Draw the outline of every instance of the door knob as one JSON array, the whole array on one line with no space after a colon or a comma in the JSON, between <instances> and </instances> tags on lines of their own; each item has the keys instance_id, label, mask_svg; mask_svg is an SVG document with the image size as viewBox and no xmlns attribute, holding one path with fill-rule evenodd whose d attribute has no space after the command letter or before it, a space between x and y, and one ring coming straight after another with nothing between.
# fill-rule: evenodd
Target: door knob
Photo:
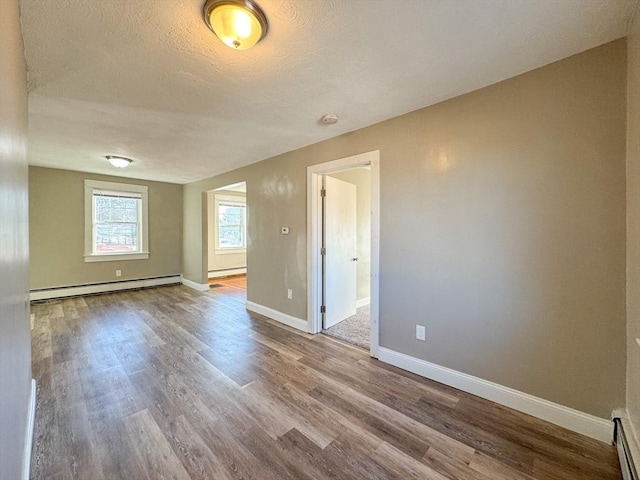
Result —
<instances>
[{"instance_id":1,"label":"door knob","mask_svg":"<svg viewBox=\"0 0 640 480\"><path fill-rule=\"evenodd\" d=\"M359 258L355 257L351 259L353 260L352 261L356 262L359 260L357 259Z\"/></svg>"}]
</instances>

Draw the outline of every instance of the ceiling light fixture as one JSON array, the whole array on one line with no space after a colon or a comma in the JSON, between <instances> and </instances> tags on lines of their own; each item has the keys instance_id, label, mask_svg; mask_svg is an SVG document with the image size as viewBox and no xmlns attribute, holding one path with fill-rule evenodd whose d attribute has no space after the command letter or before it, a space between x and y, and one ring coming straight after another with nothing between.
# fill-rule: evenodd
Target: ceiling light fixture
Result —
<instances>
[{"instance_id":1,"label":"ceiling light fixture","mask_svg":"<svg viewBox=\"0 0 640 480\"><path fill-rule=\"evenodd\" d=\"M128 166L128 165L132 163L132 160L128 158L124 157L118 156L107 155L106 158L114 167L120 168L124 168Z\"/></svg>"},{"instance_id":2,"label":"ceiling light fixture","mask_svg":"<svg viewBox=\"0 0 640 480\"><path fill-rule=\"evenodd\" d=\"M218 37L224 43L233 49L242 50L250 48L257 43L266 35L268 28L267 18L258 5L251 0L207 0L204 5L203 12L205 21L209 27Z\"/></svg>"}]
</instances>

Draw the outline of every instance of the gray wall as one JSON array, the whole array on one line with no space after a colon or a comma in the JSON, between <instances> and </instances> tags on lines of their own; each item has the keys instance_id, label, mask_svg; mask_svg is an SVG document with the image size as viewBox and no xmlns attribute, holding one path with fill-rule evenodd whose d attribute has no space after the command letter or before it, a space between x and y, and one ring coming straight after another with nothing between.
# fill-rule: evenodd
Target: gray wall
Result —
<instances>
[{"instance_id":1,"label":"gray wall","mask_svg":"<svg viewBox=\"0 0 640 480\"><path fill-rule=\"evenodd\" d=\"M184 189L184 229L183 274L187 279L200 283L206 283L208 260L208 223L205 208L208 190L246 181L247 213L247 263L248 275L247 280L248 300L300 318L306 318L306 164L299 158L282 156L274 161L265 161L205 180L186 185ZM281 226L290 226L290 235L281 235ZM293 300L287 300L287 288L293 288Z\"/></svg>"},{"instance_id":2,"label":"gray wall","mask_svg":"<svg viewBox=\"0 0 640 480\"><path fill-rule=\"evenodd\" d=\"M28 416L28 407L31 385L31 357L28 292L28 266L29 258L28 217L27 146L27 80L17 0L2 0L0 4L0 267L0 479L20 479Z\"/></svg>"},{"instance_id":3,"label":"gray wall","mask_svg":"<svg viewBox=\"0 0 640 480\"><path fill-rule=\"evenodd\" d=\"M627 359L627 406L636 434L640 441L640 347L635 340L640 337L640 9L637 9L634 22L631 27L628 39L628 94L627 169L627 336L628 348Z\"/></svg>"},{"instance_id":4,"label":"gray wall","mask_svg":"<svg viewBox=\"0 0 640 480\"><path fill-rule=\"evenodd\" d=\"M173 275L179 275L181 270L182 220L182 185L131 179L64 170L35 167L29 167L29 221L31 242L30 247L30 289L66 286ZM149 259L99 262L84 262L84 179L90 179L148 186L149 246L150 254ZM115 277L115 269L121 269L122 277Z\"/></svg>"},{"instance_id":5,"label":"gray wall","mask_svg":"<svg viewBox=\"0 0 640 480\"><path fill-rule=\"evenodd\" d=\"M357 235L357 299L362 300L370 297L371 241L371 173L369 169L361 168L357 168L329 175L330 176L350 183L356 185L356 200L357 204L356 209Z\"/></svg>"},{"instance_id":6,"label":"gray wall","mask_svg":"<svg viewBox=\"0 0 640 480\"><path fill-rule=\"evenodd\" d=\"M249 300L300 318L306 318L306 166L380 149L381 178L380 345L604 418L625 402L625 192L626 48L622 39L454 99L215 177L185 186L184 274L200 284L206 280L206 234L203 230L202 197L206 190L246 180L249 213L248 286ZM416 323L426 325L427 342L415 341ZM291 236L279 235L280 225L291 227ZM294 300L286 300L286 287L294 289Z\"/></svg>"}]
</instances>

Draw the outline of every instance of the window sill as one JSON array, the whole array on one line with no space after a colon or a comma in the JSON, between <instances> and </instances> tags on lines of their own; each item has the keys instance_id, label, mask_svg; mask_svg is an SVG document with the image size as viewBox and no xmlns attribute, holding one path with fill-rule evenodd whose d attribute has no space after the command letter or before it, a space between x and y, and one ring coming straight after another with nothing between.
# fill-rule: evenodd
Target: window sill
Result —
<instances>
[{"instance_id":1,"label":"window sill","mask_svg":"<svg viewBox=\"0 0 640 480\"><path fill-rule=\"evenodd\" d=\"M97 262L116 261L139 260L149 259L149 252L139 252L137 253L131 253L109 254L100 254L84 255L84 262Z\"/></svg>"},{"instance_id":2,"label":"window sill","mask_svg":"<svg viewBox=\"0 0 640 480\"><path fill-rule=\"evenodd\" d=\"M215 249L214 251L215 255L236 254L246 254L246 248L242 249Z\"/></svg>"}]
</instances>

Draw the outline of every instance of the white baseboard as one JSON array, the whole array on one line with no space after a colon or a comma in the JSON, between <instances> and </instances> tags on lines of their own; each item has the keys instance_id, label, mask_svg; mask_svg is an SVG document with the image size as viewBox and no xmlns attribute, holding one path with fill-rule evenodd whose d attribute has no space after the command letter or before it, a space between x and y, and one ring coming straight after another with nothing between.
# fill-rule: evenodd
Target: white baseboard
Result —
<instances>
[{"instance_id":1,"label":"white baseboard","mask_svg":"<svg viewBox=\"0 0 640 480\"><path fill-rule=\"evenodd\" d=\"M181 279L182 284L188 287L202 292L209 291L210 287L209 284L200 284L187 279L183 277L182 276L182 281Z\"/></svg>"},{"instance_id":2,"label":"white baseboard","mask_svg":"<svg viewBox=\"0 0 640 480\"><path fill-rule=\"evenodd\" d=\"M356 308L359 308L370 304L370 297L365 297L367 298L364 298L357 300L356 304Z\"/></svg>"},{"instance_id":3,"label":"white baseboard","mask_svg":"<svg viewBox=\"0 0 640 480\"><path fill-rule=\"evenodd\" d=\"M40 300L84 295L98 293L102 293L132 289L181 283L182 279L180 275L171 276L123 281L94 284L37 290L30 291L30 300Z\"/></svg>"},{"instance_id":4,"label":"white baseboard","mask_svg":"<svg viewBox=\"0 0 640 480\"><path fill-rule=\"evenodd\" d=\"M607 419L600 418L485 380L382 347L379 347L379 359L384 362L433 380L506 406L609 444L613 442L613 422Z\"/></svg>"},{"instance_id":5,"label":"white baseboard","mask_svg":"<svg viewBox=\"0 0 640 480\"><path fill-rule=\"evenodd\" d=\"M35 425L36 397L36 379L31 379L31 389L28 408L28 414L24 448L23 455L22 476L22 480L28 480L30 476L31 455L33 442L33 437Z\"/></svg>"},{"instance_id":6,"label":"white baseboard","mask_svg":"<svg viewBox=\"0 0 640 480\"><path fill-rule=\"evenodd\" d=\"M238 268L222 270L212 271L208 271L208 278L217 278L235 275L239 275L248 273L246 267Z\"/></svg>"},{"instance_id":7,"label":"white baseboard","mask_svg":"<svg viewBox=\"0 0 640 480\"><path fill-rule=\"evenodd\" d=\"M246 309L264 316L289 326L305 332L309 331L307 320L303 320L259 304L248 301L246 303Z\"/></svg>"}]
</instances>

